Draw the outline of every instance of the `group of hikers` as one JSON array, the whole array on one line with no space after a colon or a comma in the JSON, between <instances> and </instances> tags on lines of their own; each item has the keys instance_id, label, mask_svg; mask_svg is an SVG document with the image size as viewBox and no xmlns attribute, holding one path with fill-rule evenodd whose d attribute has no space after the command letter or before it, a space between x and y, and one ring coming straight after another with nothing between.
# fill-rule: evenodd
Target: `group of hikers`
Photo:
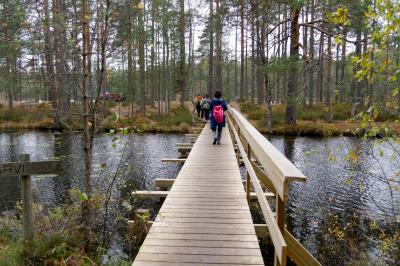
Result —
<instances>
[{"instance_id":1,"label":"group of hikers","mask_svg":"<svg viewBox=\"0 0 400 266\"><path fill-rule=\"evenodd\" d=\"M227 109L227 103L223 100L222 95L220 91L216 91L212 100L209 97L209 95L202 96L198 94L193 98L194 111L196 110L198 117L207 121L210 119L210 127L213 133L213 145L220 145L221 141L222 132L222 128L225 127L225 115L224 113Z\"/></svg>"}]
</instances>

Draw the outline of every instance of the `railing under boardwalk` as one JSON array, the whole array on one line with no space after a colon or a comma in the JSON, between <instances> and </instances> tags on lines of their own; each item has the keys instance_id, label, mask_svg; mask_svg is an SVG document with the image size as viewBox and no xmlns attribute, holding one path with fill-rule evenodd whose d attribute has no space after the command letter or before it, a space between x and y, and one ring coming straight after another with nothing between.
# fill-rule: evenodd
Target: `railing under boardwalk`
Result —
<instances>
[{"instance_id":1,"label":"railing under boardwalk","mask_svg":"<svg viewBox=\"0 0 400 266\"><path fill-rule=\"evenodd\" d=\"M256 129L235 109L230 107L228 113L228 119L230 128L237 146L237 155L238 161L243 160L248 173L246 183L246 192L248 200L250 200L250 191L252 186L256 194L267 226L263 230L267 230L275 249L275 265L286 265L287 256L298 265L322 265L286 230L284 223L284 218L285 204L288 200L289 188L289 182L296 181L306 182L306 177ZM275 194L276 204L276 212L274 215L266 198L261 184Z\"/></svg>"}]
</instances>

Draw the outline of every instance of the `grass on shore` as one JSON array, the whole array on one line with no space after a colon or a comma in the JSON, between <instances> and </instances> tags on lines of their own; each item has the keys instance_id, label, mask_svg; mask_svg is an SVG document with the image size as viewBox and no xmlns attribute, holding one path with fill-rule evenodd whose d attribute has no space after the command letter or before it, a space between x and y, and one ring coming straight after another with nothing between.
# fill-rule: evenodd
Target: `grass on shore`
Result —
<instances>
[{"instance_id":1,"label":"grass on shore","mask_svg":"<svg viewBox=\"0 0 400 266\"><path fill-rule=\"evenodd\" d=\"M11 110L7 108L0 104L0 130L8 130L31 129L49 129L53 127L53 120L50 107L46 104L38 104L30 106L28 105L17 105Z\"/></svg>"},{"instance_id":2,"label":"grass on shore","mask_svg":"<svg viewBox=\"0 0 400 266\"><path fill-rule=\"evenodd\" d=\"M339 104L337 103L332 105L331 113L329 113L327 108L321 104L317 104L305 107L298 105L296 111L297 121L295 125L288 125L284 124L285 118L285 114L286 104L273 105L272 109L272 128L273 134L280 135L315 136L321 136L326 137L344 135L352 136L362 134L362 130L359 129L359 122L351 118L351 108L350 104ZM266 126L267 108L265 105L256 105L249 102L241 102L239 105L241 110L258 130L263 133L267 133L268 131ZM398 116L394 114L380 110L374 121L383 128L389 126L393 129L391 133L399 134ZM356 112L357 114L363 110L359 109Z\"/></svg>"},{"instance_id":3,"label":"grass on shore","mask_svg":"<svg viewBox=\"0 0 400 266\"><path fill-rule=\"evenodd\" d=\"M171 110L169 114L159 116L157 108L148 106L145 115L135 113L133 117L128 116L130 107L125 104L122 105L121 115L114 104L100 105L97 119L98 131L105 131L116 130L127 127L129 131L138 132L171 133L187 133L191 131L192 117L191 113L187 107L181 107L176 103L171 103ZM47 130L54 128L53 119L50 106L46 104L25 105L21 104L14 107L12 111L0 104L0 130L5 131L15 131L27 129ZM81 116L76 114L81 113L80 106L74 105L70 105L70 113L75 115L68 115L61 125L63 129L78 131L83 131L83 126Z\"/></svg>"},{"instance_id":4,"label":"grass on shore","mask_svg":"<svg viewBox=\"0 0 400 266\"><path fill-rule=\"evenodd\" d=\"M297 120L296 125L284 125L286 105L282 104L272 106L272 116L273 134L286 135L321 136L325 137L343 135L353 136L362 134L359 121L351 119L351 106L347 104L332 104L331 114L324 105L318 104L309 107L297 106ZM129 115L130 106L123 102L120 107L112 103L99 106L97 125L100 132L123 129L133 132L172 133L187 133L191 132L192 118L191 113L187 107L179 107L178 102L171 102L171 110L168 115L158 115L158 108L147 106L145 115L135 111L133 117ZM44 103L31 105L16 105L12 111L0 104L0 131L15 131L27 129L53 129L54 125L50 106ZM267 133L266 121L267 109L265 105L260 106L249 102L240 102L240 109L260 132ZM391 128L391 134L400 134L400 125L395 114L379 110L374 120L381 128ZM66 130L83 131L83 126L81 116L81 110L79 105L70 105L70 113L75 114L67 117L61 126ZM357 113L362 110L358 108Z\"/></svg>"}]
</instances>

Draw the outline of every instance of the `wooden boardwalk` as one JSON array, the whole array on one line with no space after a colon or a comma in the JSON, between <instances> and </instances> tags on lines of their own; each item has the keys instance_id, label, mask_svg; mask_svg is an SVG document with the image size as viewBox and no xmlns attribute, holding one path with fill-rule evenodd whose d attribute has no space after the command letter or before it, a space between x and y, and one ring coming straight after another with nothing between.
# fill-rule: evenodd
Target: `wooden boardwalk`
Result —
<instances>
[{"instance_id":1,"label":"wooden boardwalk","mask_svg":"<svg viewBox=\"0 0 400 266\"><path fill-rule=\"evenodd\" d=\"M212 145L211 131L207 125L201 132L159 212L133 264L134 266L148 265L264 265L258 241L254 227L240 174L238 165L228 127L224 128L221 145Z\"/></svg>"}]
</instances>

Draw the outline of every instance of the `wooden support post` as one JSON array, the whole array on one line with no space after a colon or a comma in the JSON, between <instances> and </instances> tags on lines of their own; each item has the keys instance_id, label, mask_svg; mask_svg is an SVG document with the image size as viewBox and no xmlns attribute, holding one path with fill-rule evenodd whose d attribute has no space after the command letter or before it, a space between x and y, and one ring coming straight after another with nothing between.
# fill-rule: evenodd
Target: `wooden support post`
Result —
<instances>
[{"instance_id":1,"label":"wooden support post","mask_svg":"<svg viewBox=\"0 0 400 266\"><path fill-rule=\"evenodd\" d=\"M250 177L249 173L247 173L246 186L246 195L248 202L250 199L250 186L251 184ZM251 160L251 148L249 143L247 146L247 156L249 160L250 162Z\"/></svg>"},{"instance_id":2,"label":"wooden support post","mask_svg":"<svg viewBox=\"0 0 400 266\"><path fill-rule=\"evenodd\" d=\"M162 157L161 162L174 163L185 163L186 159L182 158L163 158Z\"/></svg>"},{"instance_id":3,"label":"wooden support post","mask_svg":"<svg viewBox=\"0 0 400 266\"><path fill-rule=\"evenodd\" d=\"M237 150L237 162L239 166L240 164L240 152L238 148ZM240 128L238 126L237 132L240 139Z\"/></svg>"},{"instance_id":4,"label":"wooden support post","mask_svg":"<svg viewBox=\"0 0 400 266\"><path fill-rule=\"evenodd\" d=\"M31 180L31 176L29 175L22 175L21 177L22 191L22 216L23 232L24 240L26 241L30 241L33 239L34 229L33 219L32 206L32 197ZM31 161L30 160L30 155L28 154L22 154L20 157L20 161L27 162Z\"/></svg>"},{"instance_id":5,"label":"wooden support post","mask_svg":"<svg viewBox=\"0 0 400 266\"><path fill-rule=\"evenodd\" d=\"M285 208L285 204L278 194L276 194L276 218L278 226L282 234L284 234L284 224ZM281 265L280 264L278 257L275 255L274 261L274 265L277 266Z\"/></svg>"}]
</instances>

